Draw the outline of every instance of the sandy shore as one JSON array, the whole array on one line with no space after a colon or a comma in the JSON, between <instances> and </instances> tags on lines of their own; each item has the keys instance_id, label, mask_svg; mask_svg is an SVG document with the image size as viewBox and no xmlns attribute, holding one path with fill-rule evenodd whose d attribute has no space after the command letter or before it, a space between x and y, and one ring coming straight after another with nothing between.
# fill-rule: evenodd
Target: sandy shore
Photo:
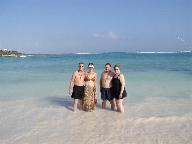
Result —
<instances>
[{"instance_id":1,"label":"sandy shore","mask_svg":"<svg viewBox=\"0 0 192 144\"><path fill-rule=\"evenodd\" d=\"M178 115L174 114L174 111L170 109L169 105L175 104L169 102L163 106L170 111L164 115L164 110L159 112L156 110L160 108L160 106L154 107L153 111L147 103L140 105L133 104L125 105L125 113L121 114L110 110L111 109L102 110L100 104L95 112L89 112L79 111L75 113L72 110L72 100L68 98L56 97L49 97L45 99L32 99L12 101L4 101L0 102L0 143L5 144L79 144L120 144L192 144L192 113ZM186 101L183 105L190 106L192 102Z\"/></svg>"}]
</instances>

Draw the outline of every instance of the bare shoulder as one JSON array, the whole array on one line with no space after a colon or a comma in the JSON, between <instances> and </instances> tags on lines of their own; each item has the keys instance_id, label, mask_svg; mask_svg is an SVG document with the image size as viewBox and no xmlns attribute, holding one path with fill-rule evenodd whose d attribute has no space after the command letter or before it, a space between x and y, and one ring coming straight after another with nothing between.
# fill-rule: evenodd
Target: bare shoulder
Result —
<instances>
[{"instance_id":1,"label":"bare shoulder","mask_svg":"<svg viewBox=\"0 0 192 144\"><path fill-rule=\"evenodd\" d=\"M97 76L97 74L98 73L94 72L94 75Z\"/></svg>"},{"instance_id":2,"label":"bare shoulder","mask_svg":"<svg viewBox=\"0 0 192 144\"><path fill-rule=\"evenodd\" d=\"M76 75L78 73L77 69L76 72L75 70L73 74Z\"/></svg>"},{"instance_id":3,"label":"bare shoulder","mask_svg":"<svg viewBox=\"0 0 192 144\"><path fill-rule=\"evenodd\" d=\"M121 79L125 79L123 74L120 74L119 77Z\"/></svg>"},{"instance_id":4,"label":"bare shoulder","mask_svg":"<svg viewBox=\"0 0 192 144\"><path fill-rule=\"evenodd\" d=\"M78 71L76 71L78 70L74 71L73 76L74 76L78 75Z\"/></svg>"},{"instance_id":5,"label":"bare shoulder","mask_svg":"<svg viewBox=\"0 0 192 144\"><path fill-rule=\"evenodd\" d=\"M124 77L124 76L121 72L120 77Z\"/></svg>"},{"instance_id":6,"label":"bare shoulder","mask_svg":"<svg viewBox=\"0 0 192 144\"><path fill-rule=\"evenodd\" d=\"M113 76L116 74L112 71L110 71L110 75Z\"/></svg>"}]
</instances>

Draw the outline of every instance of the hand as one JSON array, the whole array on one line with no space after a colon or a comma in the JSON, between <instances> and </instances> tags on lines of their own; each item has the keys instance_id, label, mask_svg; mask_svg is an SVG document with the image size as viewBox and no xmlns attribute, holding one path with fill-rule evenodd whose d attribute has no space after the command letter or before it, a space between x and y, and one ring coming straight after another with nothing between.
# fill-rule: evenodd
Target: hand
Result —
<instances>
[{"instance_id":1,"label":"hand","mask_svg":"<svg viewBox=\"0 0 192 144\"><path fill-rule=\"evenodd\" d=\"M120 100L122 98L122 94L120 94L119 96Z\"/></svg>"},{"instance_id":2,"label":"hand","mask_svg":"<svg viewBox=\"0 0 192 144\"><path fill-rule=\"evenodd\" d=\"M94 100L95 104L96 106L98 102L97 103L97 99Z\"/></svg>"},{"instance_id":3,"label":"hand","mask_svg":"<svg viewBox=\"0 0 192 144\"><path fill-rule=\"evenodd\" d=\"M70 97L72 94L72 89L70 87L69 92Z\"/></svg>"}]
</instances>

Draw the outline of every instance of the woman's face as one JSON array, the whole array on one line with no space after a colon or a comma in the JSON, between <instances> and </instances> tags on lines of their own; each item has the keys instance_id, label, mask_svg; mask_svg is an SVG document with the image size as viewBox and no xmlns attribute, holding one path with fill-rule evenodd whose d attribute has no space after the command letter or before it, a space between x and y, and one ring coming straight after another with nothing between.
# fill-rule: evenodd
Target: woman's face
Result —
<instances>
[{"instance_id":1,"label":"woman's face","mask_svg":"<svg viewBox=\"0 0 192 144\"><path fill-rule=\"evenodd\" d=\"M94 66L93 65L89 65L88 68L89 71L93 71L94 70Z\"/></svg>"},{"instance_id":2,"label":"woman's face","mask_svg":"<svg viewBox=\"0 0 192 144\"><path fill-rule=\"evenodd\" d=\"M115 67L114 70L115 74L120 74L120 70L119 67Z\"/></svg>"}]
</instances>

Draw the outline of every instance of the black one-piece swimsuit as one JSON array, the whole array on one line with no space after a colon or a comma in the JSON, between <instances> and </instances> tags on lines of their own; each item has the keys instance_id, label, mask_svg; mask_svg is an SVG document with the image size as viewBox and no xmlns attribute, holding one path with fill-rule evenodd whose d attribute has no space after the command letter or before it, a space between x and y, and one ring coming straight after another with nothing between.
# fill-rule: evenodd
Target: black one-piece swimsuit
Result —
<instances>
[{"instance_id":1,"label":"black one-piece swimsuit","mask_svg":"<svg viewBox=\"0 0 192 144\"><path fill-rule=\"evenodd\" d=\"M119 75L118 77L114 78L116 77L113 77L112 82L112 93L115 98L116 99L120 99L119 97L121 89L122 84L121 83L119 77L118 79ZM124 89L122 96L122 97L121 100L122 99L127 96L126 90Z\"/></svg>"}]
</instances>

